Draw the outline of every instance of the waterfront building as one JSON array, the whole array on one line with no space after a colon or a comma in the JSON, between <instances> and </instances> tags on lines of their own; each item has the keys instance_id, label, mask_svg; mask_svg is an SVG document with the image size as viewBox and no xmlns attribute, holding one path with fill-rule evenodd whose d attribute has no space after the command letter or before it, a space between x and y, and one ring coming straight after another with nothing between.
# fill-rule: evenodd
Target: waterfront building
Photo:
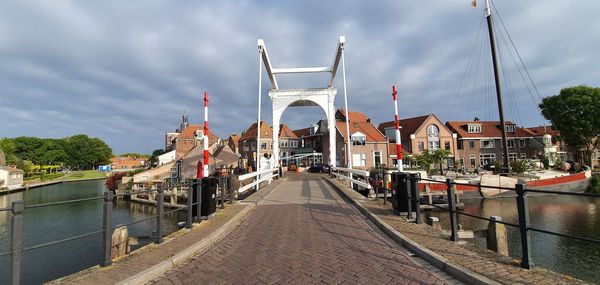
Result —
<instances>
[{"instance_id":1,"label":"waterfront building","mask_svg":"<svg viewBox=\"0 0 600 285\"><path fill-rule=\"evenodd\" d=\"M554 166L563 161L569 160L573 160L573 154L568 152L567 146L560 138L560 132L551 126L540 126L536 127L530 127L526 129L534 134L534 145L537 149L536 152L539 159L547 159L549 166Z\"/></svg>"},{"instance_id":2,"label":"waterfront building","mask_svg":"<svg viewBox=\"0 0 600 285\"><path fill-rule=\"evenodd\" d=\"M257 145L256 141L257 137L257 124L253 123L249 128L244 131L238 141L240 150L240 155L245 164L255 169L256 149ZM279 124L279 130L280 158L284 158L295 154L300 145L300 139L286 124ZM272 153L273 147L272 143L273 129L268 123L261 121L260 130L261 130L260 147L260 154L263 158L265 154L269 157Z\"/></svg>"},{"instance_id":3,"label":"waterfront building","mask_svg":"<svg viewBox=\"0 0 600 285\"><path fill-rule=\"evenodd\" d=\"M228 147L234 151L234 153L239 154L239 144L240 136L236 134L233 134L229 136L227 140L227 144L230 146Z\"/></svg>"},{"instance_id":4,"label":"waterfront building","mask_svg":"<svg viewBox=\"0 0 600 285\"><path fill-rule=\"evenodd\" d=\"M144 169L146 160L142 159L138 159L130 157L113 157L112 159L111 157L110 170L113 172L124 172L137 170L142 169Z\"/></svg>"},{"instance_id":5,"label":"waterfront building","mask_svg":"<svg viewBox=\"0 0 600 285\"><path fill-rule=\"evenodd\" d=\"M427 115L403 119L399 120L402 147L404 155L411 155L420 154L426 151L435 151L439 149L444 149L449 151L450 155L445 163L449 166L454 166L454 160L457 154L457 134L452 132L434 113ZM390 155L391 165L397 166L397 155L395 145L396 141L395 134L395 121L389 121L379 124L378 129L386 136L390 143Z\"/></svg>"},{"instance_id":6,"label":"waterfront building","mask_svg":"<svg viewBox=\"0 0 600 285\"><path fill-rule=\"evenodd\" d=\"M446 123L449 129L457 134L457 152L460 165L470 170L485 166L493 162L501 163L503 157L501 139L501 125L499 121L480 121L477 117L472 121L450 121ZM534 134L528 130L522 127L518 127L511 122L506 122L505 124L509 157L509 161L520 159L535 158L535 149Z\"/></svg>"},{"instance_id":7,"label":"waterfront building","mask_svg":"<svg viewBox=\"0 0 600 285\"><path fill-rule=\"evenodd\" d=\"M0 166L0 189L7 189L12 190L23 186L23 181L24 171L11 166Z\"/></svg>"},{"instance_id":8,"label":"waterfront building","mask_svg":"<svg viewBox=\"0 0 600 285\"><path fill-rule=\"evenodd\" d=\"M175 165L175 161L167 164L161 165L136 174L133 177L133 183L132 190L143 190L156 189L157 185L167 179L171 177L171 168Z\"/></svg>"},{"instance_id":9,"label":"waterfront building","mask_svg":"<svg viewBox=\"0 0 600 285\"><path fill-rule=\"evenodd\" d=\"M172 150L158 156L158 165L163 165L172 162L176 160L176 150Z\"/></svg>"}]
</instances>

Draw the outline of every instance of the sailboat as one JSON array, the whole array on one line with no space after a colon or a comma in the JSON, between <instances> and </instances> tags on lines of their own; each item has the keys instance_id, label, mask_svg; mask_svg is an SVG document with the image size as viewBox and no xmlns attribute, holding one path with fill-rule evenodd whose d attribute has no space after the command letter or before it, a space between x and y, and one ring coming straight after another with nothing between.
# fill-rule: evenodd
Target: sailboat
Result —
<instances>
[{"instance_id":1,"label":"sailboat","mask_svg":"<svg viewBox=\"0 0 600 285\"><path fill-rule=\"evenodd\" d=\"M539 189L564 192L583 192L588 188L589 182L592 174L591 169L587 168L575 173L563 171L545 171L541 170L530 177L527 182L521 177L510 176L510 172L507 135L507 126L504 116L502 92L500 81L499 62L497 52L497 46L493 23L492 12L490 5L490 0L486 0L486 6L484 12L486 19L488 30L491 52L494 77L495 89L501 133L501 146L503 154L502 162L502 166L499 174L485 174L474 177L456 177L455 182L462 184L457 186L457 190L462 190L464 195L469 196L481 196L486 198L497 197L516 196L515 191L507 190L510 188L514 189L516 183L525 183L526 189ZM446 185L435 183L421 183L419 188L431 190L442 190ZM434 177L439 178L440 182L444 181L446 177ZM476 0L473 0L471 5L476 6ZM507 189L498 189L498 187Z\"/></svg>"}]
</instances>

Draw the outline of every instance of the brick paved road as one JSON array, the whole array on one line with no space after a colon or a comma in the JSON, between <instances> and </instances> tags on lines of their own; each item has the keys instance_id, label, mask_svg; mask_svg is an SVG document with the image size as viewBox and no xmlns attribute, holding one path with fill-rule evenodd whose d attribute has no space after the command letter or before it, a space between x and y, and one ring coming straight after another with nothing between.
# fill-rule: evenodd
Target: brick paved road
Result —
<instances>
[{"instance_id":1,"label":"brick paved road","mask_svg":"<svg viewBox=\"0 0 600 285\"><path fill-rule=\"evenodd\" d=\"M430 265L408 255L406 250L390 242L371 227L359 213L348 205L332 188L319 178L307 179L312 176L291 177L272 191L243 224L209 250L198 254L188 262L166 273L152 283L157 284L313 284L321 283L330 284L447 284L456 282Z\"/></svg>"}]
</instances>

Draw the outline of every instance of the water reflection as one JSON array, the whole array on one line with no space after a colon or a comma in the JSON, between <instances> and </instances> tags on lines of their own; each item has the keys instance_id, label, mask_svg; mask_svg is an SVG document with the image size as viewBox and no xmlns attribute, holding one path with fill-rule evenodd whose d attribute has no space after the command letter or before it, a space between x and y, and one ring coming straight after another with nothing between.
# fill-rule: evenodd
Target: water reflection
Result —
<instances>
[{"instance_id":1,"label":"water reflection","mask_svg":"<svg viewBox=\"0 0 600 285\"><path fill-rule=\"evenodd\" d=\"M102 199L90 201L38 208L28 209L24 212L23 246L28 247L100 230L102 223ZM24 252L22 262L22 278L24 284L37 284L70 274L99 263L102 257L101 234L91 236L64 243ZM12 201L23 200L26 205L41 204L83 198L100 197L105 189L103 181L86 181L53 185L24 192L0 196L0 207L10 207ZM119 201L114 204L113 217L113 225L130 223L156 214L156 209L154 205L137 204L125 201ZM0 212L0 254L10 250L9 236L11 216L10 212ZM128 226L130 236L149 237L155 229L155 219ZM163 229L167 233L177 230L177 222L185 220L185 210L165 215ZM0 285L9 281L9 257L0 257ZM141 241L150 242L146 237Z\"/></svg>"},{"instance_id":2,"label":"water reflection","mask_svg":"<svg viewBox=\"0 0 600 285\"><path fill-rule=\"evenodd\" d=\"M587 197L561 196L551 195L553 196L539 196L529 197L529 206L531 227L572 235L600 239L600 199ZM565 274L574 276L586 280L600 283L600 245L531 231L532 252L534 264ZM503 221L518 224L516 198L499 198L497 199L474 199L464 200L465 207L461 210L470 214L484 216L500 216ZM509 253L512 257L521 258L519 229L507 226L509 238ZM487 229L487 221L459 215L459 223L469 230ZM449 221L447 213L437 212L432 212L427 214L439 217L444 228L449 229ZM471 242L482 247L486 246L484 239L476 239Z\"/></svg>"}]
</instances>

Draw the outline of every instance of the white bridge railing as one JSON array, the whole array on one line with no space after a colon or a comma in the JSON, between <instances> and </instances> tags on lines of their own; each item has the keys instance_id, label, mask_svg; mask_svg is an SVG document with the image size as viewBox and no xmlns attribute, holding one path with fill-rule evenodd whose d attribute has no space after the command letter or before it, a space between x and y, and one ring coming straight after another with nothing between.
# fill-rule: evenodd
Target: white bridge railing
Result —
<instances>
[{"instance_id":1,"label":"white bridge railing","mask_svg":"<svg viewBox=\"0 0 600 285\"><path fill-rule=\"evenodd\" d=\"M343 179L348 180L352 183L358 185L367 189L371 189L371 186L369 182L369 172L364 170L351 169L347 168L337 167L331 167L331 174L335 176L339 179Z\"/></svg>"},{"instance_id":2,"label":"white bridge railing","mask_svg":"<svg viewBox=\"0 0 600 285\"><path fill-rule=\"evenodd\" d=\"M238 190L238 194L244 193L246 191L256 186L257 190L261 183L267 181L269 184L273 177L277 177L279 170L279 169L275 168L271 169L266 169L261 171L253 172L237 176L240 182L253 178L256 180L248 184L241 186Z\"/></svg>"}]
</instances>

